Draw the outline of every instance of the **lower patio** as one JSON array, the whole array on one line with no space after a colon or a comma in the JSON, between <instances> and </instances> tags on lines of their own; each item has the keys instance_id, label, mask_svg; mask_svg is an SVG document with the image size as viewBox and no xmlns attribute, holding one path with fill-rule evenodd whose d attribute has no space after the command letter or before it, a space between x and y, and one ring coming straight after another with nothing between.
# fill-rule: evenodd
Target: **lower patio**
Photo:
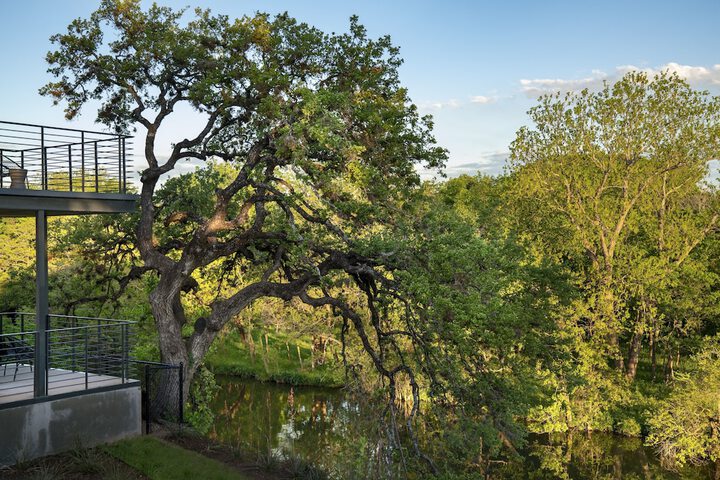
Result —
<instances>
[{"instance_id":1,"label":"lower patio","mask_svg":"<svg viewBox=\"0 0 720 480\"><path fill-rule=\"evenodd\" d=\"M76 444L91 446L139 434L141 430L142 406L140 381L130 377L129 352L132 342L132 322L100 318L48 315L44 323L49 327L41 331L33 313L8 312L0 314L0 423L3 427L0 436L0 465L6 465L71 449Z\"/></svg>"},{"instance_id":2,"label":"lower patio","mask_svg":"<svg viewBox=\"0 0 720 480\"><path fill-rule=\"evenodd\" d=\"M48 397L120 385L130 382L129 380L113 376L80 371L74 371L62 369L49 369L47 374L48 378ZM34 399L34 374L32 365L3 365L0 369L0 409L5 404Z\"/></svg>"}]
</instances>

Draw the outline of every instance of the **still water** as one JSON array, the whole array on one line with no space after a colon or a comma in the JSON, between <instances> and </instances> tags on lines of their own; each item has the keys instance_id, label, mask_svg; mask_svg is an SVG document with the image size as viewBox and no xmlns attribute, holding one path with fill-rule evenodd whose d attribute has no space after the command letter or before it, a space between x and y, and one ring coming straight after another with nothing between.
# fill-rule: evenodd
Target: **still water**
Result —
<instances>
[{"instance_id":1,"label":"still water","mask_svg":"<svg viewBox=\"0 0 720 480\"><path fill-rule=\"evenodd\" d=\"M367 462L372 455L374 443L383 436L372 420L374 416L368 403L341 390L307 387L294 387L219 376L218 381L221 387L212 406L217 415L210 435L219 441L249 451L274 455L279 458L298 458L322 468L336 478L357 478L374 477L376 472ZM631 480L650 479L708 479L714 477L706 470L696 469L673 472L663 469L649 448L644 447L639 439L600 434L590 436L577 435L551 439L544 436L533 437L524 451L524 462L511 465L500 465L490 477L496 479L619 479Z\"/></svg>"}]
</instances>

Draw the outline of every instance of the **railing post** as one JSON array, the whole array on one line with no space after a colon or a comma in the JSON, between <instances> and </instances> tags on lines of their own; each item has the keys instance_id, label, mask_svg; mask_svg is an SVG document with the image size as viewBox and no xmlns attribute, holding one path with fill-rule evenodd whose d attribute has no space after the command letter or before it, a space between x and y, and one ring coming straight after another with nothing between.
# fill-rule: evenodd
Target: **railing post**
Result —
<instances>
[{"instance_id":1,"label":"railing post","mask_svg":"<svg viewBox=\"0 0 720 480\"><path fill-rule=\"evenodd\" d=\"M94 357L94 369L96 374L105 372L102 372L101 364L98 357L101 351L103 350L101 344L101 325L100 320L97 320L97 338L95 350L96 350Z\"/></svg>"},{"instance_id":2,"label":"railing post","mask_svg":"<svg viewBox=\"0 0 720 480\"><path fill-rule=\"evenodd\" d=\"M119 193L127 193L127 163L126 154L127 150L126 149L126 138L122 136L122 173L123 171L122 178L123 178L122 191Z\"/></svg>"},{"instance_id":3,"label":"railing post","mask_svg":"<svg viewBox=\"0 0 720 480\"><path fill-rule=\"evenodd\" d=\"M128 370L128 323L121 324L122 346L122 383L125 383L126 379L129 379Z\"/></svg>"},{"instance_id":4,"label":"railing post","mask_svg":"<svg viewBox=\"0 0 720 480\"><path fill-rule=\"evenodd\" d=\"M68 156L69 178L69 191L73 192L73 181L72 160L72 145L68 145Z\"/></svg>"},{"instance_id":5,"label":"railing post","mask_svg":"<svg viewBox=\"0 0 720 480\"><path fill-rule=\"evenodd\" d=\"M123 174L122 159L122 142L121 137L118 137L118 142L117 146L118 150L118 193L122 193L122 178Z\"/></svg>"},{"instance_id":6,"label":"railing post","mask_svg":"<svg viewBox=\"0 0 720 480\"><path fill-rule=\"evenodd\" d=\"M72 329L72 339L71 343L72 347L72 355L71 353L72 361L72 370L75 371L77 367L76 349L77 335L77 321L74 317L71 321L70 325Z\"/></svg>"},{"instance_id":7,"label":"railing post","mask_svg":"<svg viewBox=\"0 0 720 480\"><path fill-rule=\"evenodd\" d=\"M98 141L94 141L94 156L95 178L95 193L99 193L99 176L98 149Z\"/></svg>"},{"instance_id":8,"label":"railing post","mask_svg":"<svg viewBox=\"0 0 720 480\"><path fill-rule=\"evenodd\" d=\"M81 191L84 192L85 190L85 137L85 133L83 130L81 133Z\"/></svg>"},{"instance_id":9,"label":"railing post","mask_svg":"<svg viewBox=\"0 0 720 480\"><path fill-rule=\"evenodd\" d=\"M2 150L0 150L0 188L3 188L3 181L4 176L3 172L4 168L4 155Z\"/></svg>"},{"instance_id":10,"label":"railing post","mask_svg":"<svg viewBox=\"0 0 720 480\"><path fill-rule=\"evenodd\" d=\"M84 357L85 369L84 367L85 373L85 389L88 390L88 353L89 327L85 326L83 329L85 334L84 337Z\"/></svg>"},{"instance_id":11,"label":"railing post","mask_svg":"<svg viewBox=\"0 0 720 480\"><path fill-rule=\"evenodd\" d=\"M47 152L46 148L44 144L44 127L40 127L41 145L41 188L46 191L48 186L47 171Z\"/></svg>"}]
</instances>

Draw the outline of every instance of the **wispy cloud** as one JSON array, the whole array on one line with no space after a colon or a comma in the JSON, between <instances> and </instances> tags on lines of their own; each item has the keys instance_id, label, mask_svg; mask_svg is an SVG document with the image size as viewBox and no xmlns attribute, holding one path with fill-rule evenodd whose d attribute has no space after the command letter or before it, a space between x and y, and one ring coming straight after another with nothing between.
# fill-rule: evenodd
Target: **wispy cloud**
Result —
<instances>
[{"instance_id":1,"label":"wispy cloud","mask_svg":"<svg viewBox=\"0 0 720 480\"><path fill-rule=\"evenodd\" d=\"M608 75L604 72L595 69L590 76L584 78L576 79L547 78L531 79L520 79L521 90L527 95L531 97L537 97L544 94L556 92L564 92L581 90L585 88L597 88L603 85L603 81L608 80Z\"/></svg>"},{"instance_id":2,"label":"wispy cloud","mask_svg":"<svg viewBox=\"0 0 720 480\"><path fill-rule=\"evenodd\" d=\"M449 99L451 100L439 101L422 102L418 104L418 108L422 110L431 110L454 109L459 107L463 104L461 102L455 99Z\"/></svg>"},{"instance_id":3,"label":"wispy cloud","mask_svg":"<svg viewBox=\"0 0 720 480\"><path fill-rule=\"evenodd\" d=\"M586 88L591 89L599 89L605 81L611 82L616 80L631 71L641 71L651 76L655 76L664 71L675 73L697 87L720 87L720 63L709 67L701 66L682 65L675 62L671 62L656 68L640 67L632 65L624 65L616 67L613 72L609 73L599 70L593 70L590 76L577 79L548 78L526 79L520 79L521 91L528 96L534 98L544 94L559 92L579 91Z\"/></svg>"},{"instance_id":4,"label":"wispy cloud","mask_svg":"<svg viewBox=\"0 0 720 480\"><path fill-rule=\"evenodd\" d=\"M686 79L690 83L697 86L707 86L720 85L720 64L716 64L709 67L701 66L682 65L674 62L670 62L658 68L643 68L632 65L624 65L616 68L619 75L621 75L634 70L646 72L650 76L655 76L664 71L675 73L682 78Z\"/></svg>"},{"instance_id":5,"label":"wispy cloud","mask_svg":"<svg viewBox=\"0 0 720 480\"><path fill-rule=\"evenodd\" d=\"M498 96L489 96L477 95L479 96L474 96L470 98L470 102L474 104L481 104L479 105L494 103L498 100Z\"/></svg>"},{"instance_id":6,"label":"wispy cloud","mask_svg":"<svg viewBox=\"0 0 720 480\"><path fill-rule=\"evenodd\" d=\"M444 171L448 178L452 178L464 175L475 175L479 173L490 175L496 175L501 174L509 156L509 151L492 151L481 153L471 160L460 163L447 165ZM422 169L420 171L421 178L430 179L435 177L436 172Z\"/></svg>"},{"instance_id":7,"label":"wispy cloud","mask_svg":"<svg viewBox=\"0 0 720 480\"><path fill-rule=\"evenodd\" d=\"M454 109L460 108L469 105L485 105L495 103L501 98L494 95L492 96L478 95L476 96L472 96L464 100L451 99L440 101L427 101L418 103L418 107L420 110L431 111Z\"/></svg>"}]
</instances>

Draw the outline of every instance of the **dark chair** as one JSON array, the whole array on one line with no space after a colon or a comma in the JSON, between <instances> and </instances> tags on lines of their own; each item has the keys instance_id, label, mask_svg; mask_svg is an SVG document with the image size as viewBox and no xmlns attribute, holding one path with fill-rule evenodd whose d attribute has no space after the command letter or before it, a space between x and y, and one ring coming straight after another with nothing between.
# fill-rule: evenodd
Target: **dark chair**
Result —
<instances>
[{"instance_id":1,"label":"dark chair","mask_svg":"<svg viewBox=\"0 0 720 480\"><path fill-rule=\"evenodd\" d=\"M6 375L8 365L15 364L15 370L13 378L15 382L20 365L24 363L29 363L32 372L34 357L34 350L32 346L23 340L15 336L4 336L0 338L0 365L4 365L4 375Z\"/></svg>"}]
</instances>

